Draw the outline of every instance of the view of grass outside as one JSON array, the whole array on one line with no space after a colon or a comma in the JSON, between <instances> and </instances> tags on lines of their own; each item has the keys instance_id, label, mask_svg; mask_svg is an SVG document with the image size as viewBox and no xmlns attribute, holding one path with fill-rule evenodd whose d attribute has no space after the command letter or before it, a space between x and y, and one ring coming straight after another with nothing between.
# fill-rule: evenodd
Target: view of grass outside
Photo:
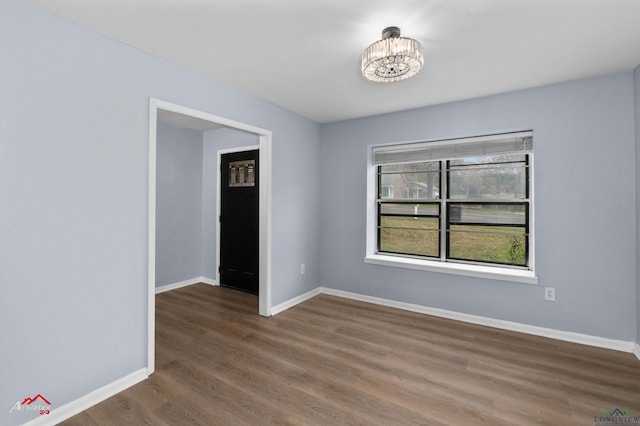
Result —
<instances>
[{"instance_id":1,"label":"view of grass outside","mask_svg":"<svg viewBox=\"0 0 640 426\"><path fill-rule=\"evenodd\" d=\"M497 226L459 225L452 224L450 228L449 243L449 258L456 259L526 266L526 240L525 229L520 227ZM439 222L437 218L404 217L382 216L381 220L380 239L380 251L393 253L412 254L433 257L439 257Z\"/></svg>"},{"instance_id":2,"label":"view of grass outside","mask_svg":"<svg viewBox=\"0 0 640 426\"><path fill-rule=\"evenodd\" d=\"M395 253L411 254L435 257L439 257L439 228L438 219L434 218L417 218L395 217L381 216L380 243L380 251Z\"/></svg>"},{"instance_id":3,"label":"view of grass outside","mask_svg":"<svg viewBox=\"0 0 640 426\"><path fill-rule=\"evenodd\" d=\"M455 259L470 260L526 266L526 241L525 230L521 228L505 227L452 225L450 229L449 250L449 257Z\"/></svg>"}]
</instances>

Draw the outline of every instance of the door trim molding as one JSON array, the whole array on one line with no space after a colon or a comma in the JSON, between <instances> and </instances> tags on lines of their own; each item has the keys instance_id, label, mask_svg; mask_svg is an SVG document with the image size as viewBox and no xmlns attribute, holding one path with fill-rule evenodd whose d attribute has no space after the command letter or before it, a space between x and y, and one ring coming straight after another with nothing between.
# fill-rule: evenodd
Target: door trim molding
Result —
<instances>
[{"instance_id":1,"label":"door trim molding","mask_svg":"<svg viewBox=\"0 0 640 426\"><path fill-rule=\"evenodd\" d=\"M242 131L259 136L259 179L260 183L259 192L259 314L263 316L271 316L271 245L272 231L271 227L272 207L272 132L258 127L151 97L149 101L148 181L148 234L147 297L148 347L147 371L150 375L155 369L155 301L156 225L157 119L159 110L173 112L233 129Z\"/></svg>"}]
</instances>

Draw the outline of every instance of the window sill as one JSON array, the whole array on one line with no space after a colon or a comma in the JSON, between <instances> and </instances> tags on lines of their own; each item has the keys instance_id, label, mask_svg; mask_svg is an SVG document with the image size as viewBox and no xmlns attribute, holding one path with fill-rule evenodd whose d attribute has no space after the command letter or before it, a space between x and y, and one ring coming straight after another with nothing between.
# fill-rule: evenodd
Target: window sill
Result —
<instances>
[{"instance_id":1,"label":"window sill","mask_svg":"<svg viewBox=\"0 0 640 426\"><path fill-rule=\"evenodd\" d=\"M538 284L538 278L532 271L506 268L478 265L454 263L449 263L395 256L375 254L365 256L365 263L426 271L459 275L516 282L530 284Z\"/></svg>"}]
</instances>

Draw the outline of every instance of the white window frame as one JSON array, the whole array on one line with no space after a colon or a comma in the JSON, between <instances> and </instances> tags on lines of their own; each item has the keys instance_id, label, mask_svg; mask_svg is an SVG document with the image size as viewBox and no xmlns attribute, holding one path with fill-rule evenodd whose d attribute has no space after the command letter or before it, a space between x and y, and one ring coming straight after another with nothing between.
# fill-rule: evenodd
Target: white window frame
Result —
<instances>
[{"instance_id":1,"label":"white window frame","mask_svg":"<svg viewBox=\"0 0 640 426\"><path fill-rule=\"evenodd\" d=\"M528 269L505 266L497 266L469 263L447 262L410 256L380 253L377 252L377 167L374 163L374 148L400 146L410 144L407 142L396 144L369 146L367 164L367 189L366 246L365 263L379 265L434 272L530 284L538 284L538 278L535 272L535 237L534 192L534 153L529 153L529 249L529 265ZM431 146L443 146L465 142L479 142L493 138L507 137L516 133L501 135L494 135L457 139L420 142L422 144L427 143Z\"/></svg>"}]
</instances>

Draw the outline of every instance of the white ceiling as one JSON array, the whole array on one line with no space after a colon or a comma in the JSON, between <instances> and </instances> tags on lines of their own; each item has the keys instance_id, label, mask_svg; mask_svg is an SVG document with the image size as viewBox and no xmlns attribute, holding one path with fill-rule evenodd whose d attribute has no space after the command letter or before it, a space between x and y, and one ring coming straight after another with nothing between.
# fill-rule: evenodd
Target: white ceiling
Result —
<instances>
[{"instance_id":1,"label":"white ceiling","mask_svg":"<svg viewBox=\"0 0 640 426\"><path fill-rule=\"evenodd\" d=\"M436 104L632 69L640 63L640 0L259 0L24 0L55 14L233 87L243 90L319 122L328 122ZM366 81L360 74L360 56L366 47L378 39L383 27L400 26L403 35L421 41L424 51L425 67L415 78L393 84L378 84Z\"/></svg>"}]
</instances>

